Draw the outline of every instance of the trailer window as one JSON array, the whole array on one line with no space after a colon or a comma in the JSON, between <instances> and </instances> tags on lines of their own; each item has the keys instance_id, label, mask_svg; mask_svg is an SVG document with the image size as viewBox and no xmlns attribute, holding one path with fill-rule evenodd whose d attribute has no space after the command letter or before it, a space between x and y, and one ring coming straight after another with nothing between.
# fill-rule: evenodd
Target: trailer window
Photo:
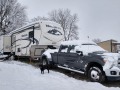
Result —
<instances>
[{"instance_id":1,"label":"trailer window","mask_svg":"<svg viewBox=\"0 0 120 90\"><path fill-rule=\"evenodd\" d=\"M34 37L34 33L35 32L31 31L29 33L29 38L33 38Z\"/></svg>"},{"instance_id":2,"label":"trailer window","mask_svg":"<svg viewBox=\"0 0 120 90\"><path fill-rule=\"evenodd\" d=\"M68 49L68 52L74 52L75 46L76 45L70 45Z\"/></svg>"},{"instance_id":3,"label":"trailer window","mask_svg":"<svg viewBox=\"0 0 120 90\"><path fill-rule=\"evenodd\" d=\"M62 33L56 29L52 29L48 31L48 33L54 35L58 35L58 36L62 35Z\"/></svg>"},{"instance_id":4,"label":"trailer window","mask_svg":"<svg viewBox=\"0 0 120 90\"><path fill-rule=\"evenodd\" d=\"M68 50L68 46L66 45L62 45L61 48L60 52L67 52Z\"/></svg>"},{"instance_id":5,"label":"trailer window","mask_svg":"<svg viewBox=\"0 0 120 90\"><path fill-rule=\"evenodd\" d=\"M20 48L17 48L17 52L21 52Z\"/></svg>"}]
</instances>

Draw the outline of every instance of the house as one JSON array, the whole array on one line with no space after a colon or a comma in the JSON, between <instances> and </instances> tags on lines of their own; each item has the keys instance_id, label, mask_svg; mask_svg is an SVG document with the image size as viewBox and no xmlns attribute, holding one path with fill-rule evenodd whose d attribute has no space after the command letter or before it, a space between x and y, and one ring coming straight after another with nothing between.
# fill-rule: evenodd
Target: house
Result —
<instances>
[{"instance_id":1,"label":"house","mask_svg":"<svg viewBox=\"0 0 120 90\"><path fill-rule=\"evenodd\" d=\"M115 40L111 39L112 40L109 40L98 43L97 44L106 50L110 52L116 53L120 51L120 43Z\"/></svg>"}]
</instances>

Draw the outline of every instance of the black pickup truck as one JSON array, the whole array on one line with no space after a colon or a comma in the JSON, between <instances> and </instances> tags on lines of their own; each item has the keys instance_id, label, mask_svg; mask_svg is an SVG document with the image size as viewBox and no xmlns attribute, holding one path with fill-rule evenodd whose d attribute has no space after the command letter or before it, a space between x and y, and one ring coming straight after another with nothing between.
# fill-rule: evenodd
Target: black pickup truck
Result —
<instances>
[{"instance_id":1,"label":"black pickup truck","mask_svg":"<svg viewBox=\"0 0 120 90\"><path fill-rule=\"evenodd\" d=\"M82 43L78 41L66 41L61 44L59 49L53 50L48 50L43 53L42 58L43 64L50 64L55 65L60 68L66 69L72 71L80 73L87 75L90 80L96 82L101 82L105 81L106 77L108 78L106 79L114 79L119 80L120 78L120 66L118 62L120 62L120 58L118 53L109 53L97 45L98 44L88 42L86 43L87 42Z\"/></svg>"}]
</instances>

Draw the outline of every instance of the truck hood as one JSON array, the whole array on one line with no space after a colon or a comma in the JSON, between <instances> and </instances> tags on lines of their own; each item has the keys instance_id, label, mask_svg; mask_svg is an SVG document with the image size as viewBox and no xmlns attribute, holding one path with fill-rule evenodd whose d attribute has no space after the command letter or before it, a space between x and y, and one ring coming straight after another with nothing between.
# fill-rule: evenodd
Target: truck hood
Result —
<instances>
[{"instance_id":1,"label":"truck hood","mask_svg":"<svg viewBox=\"0 0 120 90\"><path fill-rule=\"evenodd\" d=\"M114 60L118 60L120 58L120 54L118 53L103 53L103 57L110 57L114 59Z\"/></svg>"}]
</instances>

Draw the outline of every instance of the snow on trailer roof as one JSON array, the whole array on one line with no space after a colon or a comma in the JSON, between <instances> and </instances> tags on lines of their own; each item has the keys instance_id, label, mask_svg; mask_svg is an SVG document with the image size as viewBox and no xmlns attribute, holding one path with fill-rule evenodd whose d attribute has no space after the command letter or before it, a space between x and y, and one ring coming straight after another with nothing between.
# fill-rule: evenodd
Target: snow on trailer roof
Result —
<instances>
[{"instance_id":1,"label":"snow on trailer roof","mask_svg":"<svg viewBox=\"0 0 120 90\"><path fill-rule=\"evenodd\" d=\"M85 44L88 45L92 44L93 45L98 45L92 41L88 40L89 41L85 40L74 40L72 41L65 41L60 44L65 45L81 45Z\"/></svg>"},{"instance_id":2,"label":"snow on trailer roof","mask_svg":"<svg viewBox=\"0 0 120 90\"><path fill-rule=\"evenodd\" d=\"M23 31L28 28L34 26L36 24L43 23L41 22L50 23L56 23L52 21L42 20L41 20L39 21L33 22L26 25L22 27L12 31L9 33L7 34L10 35L17 32Z\"/></svg>"},{"instance_id":3,"label":"snow on trailer roof","mask_svg":"<svg viewBox=\"0 0 120 90\"><path fill-rule=\"evenodd\" d=\"M32 27L30 26L34 26L34 24L40 23L38 21L36 22L31 23L19 28L14 30L7 34L10 35L17 32L22 31L27 28Z\"/></svg>"}]
</instances>

